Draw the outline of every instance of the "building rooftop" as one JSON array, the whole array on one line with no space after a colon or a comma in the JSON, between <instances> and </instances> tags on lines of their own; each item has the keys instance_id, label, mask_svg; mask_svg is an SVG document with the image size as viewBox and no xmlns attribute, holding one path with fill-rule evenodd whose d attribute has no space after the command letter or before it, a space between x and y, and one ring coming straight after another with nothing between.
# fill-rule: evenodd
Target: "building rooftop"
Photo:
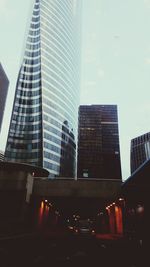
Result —
<instances>
[{"instance_id":1,"label":"building rooftop","mask_svg":"<svg viewBox=\"0 0 150 267\"><path fill-rule=\"evenodd\" d=\"M22 170L28 172L32 174L34 174L35 177L48 177L49 173L46 169L39 167L27 164L21 163L9 162L3 161L5 162L0 162L0 170L7 170L11 172L12 171L20 171Z\"/></svg>"}]
</instances>

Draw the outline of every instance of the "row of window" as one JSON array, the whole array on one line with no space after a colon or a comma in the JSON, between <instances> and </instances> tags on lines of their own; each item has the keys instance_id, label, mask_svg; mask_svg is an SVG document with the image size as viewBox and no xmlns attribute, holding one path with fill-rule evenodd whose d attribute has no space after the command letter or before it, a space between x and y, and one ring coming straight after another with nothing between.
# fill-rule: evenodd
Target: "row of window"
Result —
<instances>
[{"instance_id":1,"label":"row of window","mask_svg":"<svg viewBox=\"0 0 150 267\"><path fill-rule=\"evenodd\" d=\"M33 108L32 108L16 106L14 108L14 112L16 112L20 114L22 113L23 114L28 114L39 113L43 110L42 109L41 105Z\"/></svg>"},{"instance_id":2,"label":"row of window","mask_svg":"<svg viewBox=\"0 0 150 267\"><path fill-rule=\"evenodd\" d=\"M27 143L18 143L14 142L16 143L8 142L7 148L8 150L10 146L11 149L17 149L30 150L30 151L34 149L41 149L41 142L32 143L28 144L30 143L25 144Z\"/></svg>"},{"instance_id":3,"label":"row of window","mask_svg":"<svg viewBox=\"0 0 150 267\"><path fill-rule=\"evenodd\" d=\"M33 125L21 124L11 123L11 125L10 132L12 129L12 132L17 131L15 132L19 131L17 132L24 131L28 131L26 132L35 131L33 132L40 130L41 130L41 124L38 124L40 123L34 125L33 123Z\"/></svg>"},{"instance_id":4,"label":"row of window","mask_svg":"<svg viewBox=\"0 0 150 267\"><path fill-rule=\"evenodd\" d=\"M39 2L35 3L34 8L34 10L38 10L39 8L39 3L37 3Z\"/></svg>"},{"instance_id":5,"label":"row of window","mask_svg":"<svg viewBox=\"0 0 150 267\"><path fill-rule=\"evenodd\" d=\"M46 124L44 124L44 129L55 134L61 138L65 141L68 142L69 138L72 138L74 140L73 136L74 137L73 133L70 132L69 134L69 130L65 127L62 126L62 131L58 131L58 130ZM63 133L64 132L66 133Z\"/></svg>"},{"instance_id":6,"label":"row of window","mask_svg":"<svg viewBox=\"0 0 150 267\"><path fill-rule=\"evenodd\" d=\"M54 17L54 21L58 22L59 25L62 20L65 25L68 30L69 28L71 32L73 32L71 20L70 22L69 17L70 17L69 14L65 14L67 15L65 17L64 15L61 11L61 10L57 8L58 6L57 4L57 7L51 3L50 6L48 2L47 3L43 2L46 5L44 6L45 5L42 5L42 9L40 10L42 10L47 14L51 14L49 15ZM42 17L45 17L45 13L44 16ZM47 5L47 8L45 7Z\"/></svg>"},{"instance_id":7,"label":"row of window","mask_svg":"<svg viewBox=\"0 0 150 267\"><path fill-rule=\"evenodd\" d=\"M29 31L29 35L32 36L36 37L37 36L40 34L40 29L36 30L30 29Z\"/></svg>"},{"instance_id":8,"label":"row of window","mask_svg":"<svg viewBox=\"0 0 150 267\"><path fill-rule=\"evenodd\" d=\"M67 51L67 50L62 48L68 48L68 53L69 51L68 55L70 56L71 55L73 56L74 47L73 46L73 42L68 35L65 34L67 33L57 26L60 26L55 22L49 18L49 20L45 20L44 21L45 17L42 22L44 22L41 24L43 28L48 34L52 35L55 39L59 41L60 44L62 44L61 46L61 50L62 50L66 51L65 54ZM64 45L65 43L65 47Z\"/></svg>"},{"instance_id":9,"label":"row of window","mask_svg":"<svg viewBox=\"0 0 150 267\"><path fill-rule=\"evenodd\" d=\"M28 122L32 122L41 121L42 117L42 115L32 116L34 115L30 116L19 116L14 114L12 119L15 121L19 122L23 122L27 123Z\"/></svg>"},{"instance_id":10,"label":"row of window","mask_svg":"<svg viewBox=\"0 0 150 267\"><path fill-rule=\"evenodd\" d=\"M66 147L66 143L63 141L54 136L51 135L45 132L44 133L44 138L52 142L61 146L62 147ZM75 150L76 148L76 146L74 142L70 139L69 140L68 145L72 146Z\"/></svg>"},{"instance_id":11,"label":"row of window","mask_svg":"<svg viewBox=\"0 0 150 267\"><path fill-rule=\"evenodd\" d=\"M39 15L35 17L32 16L32 22L39 22Z\"/></svg>"},{"instance_id":12,"label":"row of window","mask_svg":"<svg viewBox=\"0 0 150 267\"><path fill-rule=\"evenodd\" d=\"M32 105L32 106L36 105L41 104L41 97L34 99L25 99L16 97L15 103L18 103L20 105Z\"/></svg>"},{"instance_id":13,"label":"row of window","mask_svg":"<svg viewBox=\"0 0 150 267\"><path fill-rule=\"evenodd\" d=\"M47 67L46 70L49 73L50 70L52 70L59 75L62 79L62 80L67 81L67 85L68 83L72 88L73 84L73 74L71 74L71 72L66 70L66 69L63 68L65 67L60 66L60 63L59 66L60 67L55 67L58 66L57 62L56 64L52 64L51 61L51 52L52 50L48 48L47 47L44 43L43 45L41 46L45 48L44 54L44 56L46 52L47 56L47 57L44 58L44 62ZM50 54L47 53L49 50Z\"/></svg>"},{"instance_id":14,"label":"row of window","mask_svg":"<svg viewBox=\"0 0 150 267\"><path fill-rule=\"evenodd\" d=\"M24 159L28 159L26 160L32 159L36 159L41 158L41 156L40 152L31 152L33 153L29 152L25 153L21 152L12 152L6 151L6 158L17 159L21 159L19 160Z\"/></svg>"},{"instance_id":15,"label":"row of window","mask_svg":"<svg viewBox=\"0 0 150 267\"><path fill-rule=\"evenodd\" d=\"M98 121L97 119L93 117L94 118L86 118L86 119L82 117L81 119L80 115L81 116L83 115L79 114L79 120L79 124L82 129L87 129L87 130L92 128L96 130L102 130L108 132L118 133L118 123L114 124L115 123L110 123L106 124L108 123L103 124L100 118Z\"/></svg>"},{"instance_id":16,"label":"row of window","mask_svg":"<svg viewBox=\"0 0 150 267\"><path fill-rule=\"evenodd\" d=\"M49 150L54 152L62 156L63 157L65 157L66 153L70 155L70 156L72 155L75 159L75 149L70 146L66 148L67 147L61 147L61 148L47 142L44 142L44 148L49 149Z\"/></svg>"},{"instance_id":17,"label":"row of window","mask_svg":"<svg viewBox=\"0 0 150 267\"><path fill-rule=\"evenodd\" d=\"M19 81L18 86L19 87L20 85L22 91L22 88L31 89L37 88L41 87L41 80L40 80L37 82L31 83L33 82L28 83L25 81Z\"/></svg>"},{"instance_id":18,"label":"row of window","mask_svg":"<svg viewBox=\"0 0 150 267\"><path fill-rule=\"evenodd\" d=\"M52 50L55 51L57 50L58 55L61 55L61 58L65 60L62 61L67 62L68 65L72 67L76 67L74 66L74 62L73 58L74 59L72 56L69 60L69 55L71 55L71 50L69 46L70 46L68 43L68 47L66 43L63 43L62 39L59 38L54 32L49 29L49 32L43 29L43 38L44 36L46 40L47 38L47 42L46 42L49 47L52 47L53 46ZM58 48L59 47L60 48L59 51L56 47L56 44ZM50 46L49 44L50 40L54 41L50 43ZM67 52L69 49L69 53ZM55 47L54 45L54 43L55 45L56 43ZM68 56L65 55L68 54Z\"/></svg>"},{"instance_id":19,"label":"row of window","mask_svg":"<svg viewBox=\"0 0 150 267\"><path fill-rule=\"evenodd\" d=\"M56 144L61 146L62 145L62 141L56 137L49 134L45 132L44 133L44 138L54 143L56 143Z\"/></svg>"},{"instance_id":20,"label":"row of window","mask_svg":"<svg viewBox=\"0 0 150 267\"><path fill-rule=\"evenodd\" d=\"M40 28L40 24L39 23L33 24L32 22L30 26L32 29L36 29Z\"/></svg>"},{"instance_id":21,"label":"row of window","mask_svg":"<svg viewBox=\"0 0 150 267\"><path fill-rule=\"evenodd\" d=\"M59 148L61 147L58 147L52 144L45 142L44 143L44 148L46 148L59 154L61 154L61 150L63 150Z\"/></svg>"},{"instance_id":22,"label":"row of window","mask_svg":"<svg viewBox=\"0 0 150 267\"><path fill-rule=\"evenodd\" d=\"M33 51L40 49L41 45L40 47L40 42L39 42L35 44L27 43L26 45L26 49L29 50L35 50Z\"/></svg>"},{"instance_id":23,"label":"row of window","mask_svg":"<svg viewBox=\"0 0 150 267\"><path fill-rule=\"evenodd\" d=\"M60 157L58 157L58 156L46 151L44 151L44 158L46 158L54 161L58 163L60 163Z\"/></svg>"},{"instance_id":24,"label":"row of window","mask_svg":"<svg viewBox=\"0 0 150 267\"><path fill-rule=\"evenodd\" d=\"M37 90L31 91L33 90L26 91L28 90L21 90L24 88L19 88L18 86L17 90L17 96L19 96L23 97L21 96L26 97L32 97L41 96L41 87L39 90L39 86L37 86ZM26 89L30 89L28 88L26 87Z\"/></svg>"},{"instance_id":25,"label":"row of window","mask_svg":"<svg viewBox=\"0 0 150 267\"><path fill-rule=\"evenodd\" d=\"M66 92L62 87L62 90L59 90L58 87L55 87L47 81L45 80L43 80L43 94L47 96L49 96L51 91L61 99L65 102L63 102L62 103L66 102L68 107L69 105L71 109L75 111L73 112L76 112L75 107L74 107L72 102L70 98L70 95L67 96L65 93ZM58 101L58 97L57 100L55 101ZM60 106L61 104L61 103L60 101ZM69 111L69 108L68 109Z\"/></svg>"},{"instance_id":26,"label":"row of window","mask_svg":"<svg viewBox=\"0 0 150 267\"><path fill-rule=\"evenodd\" d=\"M40 35L38 36L28 36L28 40L26 40L30 43L36 44L36 43L40 41Z\"/></svg>"},{"instance_id":27,"label":"row of window","mask_svg":"<svg viewBox=\"0 0 150 267\"><path fill-rule=\"evenodd\" d=\"M42 51L42 55L43 63L48 66L49 66L49 63L50 65L52 61L57 67L59 65L61 70L62 69L64 68L62 67L67 67L66 63L64 61L63 62L59 56L58 58L58 55L52 51L52 54L48 53L47 53L46 49L45 51ZM71 91L68 91L68 84L64 83L64 80L62 85L61 83L62 81L62 79L60 79L58 75L53 74L52 70L53 70L53 66L52 64L52 68L51 70L48 70L48 74L51 73L51 77L54 77L55 81L58 81L57 86L61 87L65 89L67 85L67 90L64 90L69 93ZM46 80L50 80L50 76L48 76L50 75L46 76ZM72 92L73 95L74 93L73 86L71 86ZM52 57L53 56L55 57L54 61ZM57 62L55 61L58 60ZM71 98L71 93L70 96ZM59 64L58 63L59 61ZM47 72L47 69L46 70Z\"/></svg>"},{"instance_id":28,"label":"row of window","mask_svg":"<svg viewBox=\"0 0 150 267\"><path fill-rule=\"evenodd\" d=\"M31 65L36 65L40 63L40 56L39 58L33 59L25 58L25 64L29 65L33 66Z\"/></svg>"},{"instance_id":29,"label":"row of window","mask_svg":"<svg viewBox=\"0 0 150 267\"><path fill-rule=\"evenodd\" d=\"M16 133L9 133L9 137L11 137L16 139L20 139L23 140L21 139L26 140L36 140L41 139L42 135L41 137L41 132L32 134L26 133L23 134L22 132L19 137L19 132L18 134Z\"/></svg>"},{"instance_id":30,"label":"row of window","mask_svg":"<svg viewBox=\"0 0 150 267\"><path fill-rule=\"evenodd\" d=\"M44 129L47 130L47 131L52 133L56 135L61 138L62 136L62 132L58 130L53 127L48 125L45 123L44 124Z\"/></svg>"},{"instance_id":31,"label":"row of window","mask_svg":"<svg viewBox=\"0 0 150 267\"><path fill-rule=\"evenodd\" d=\"M30 73L35 73L39 71L41 71L41 65L39 64L40 65L33 67L35 66L31 67L26 66L27 63L26 60L24 64L26 65L22 66L22 69L23 73L27 73L25 72Z\"/></svg>"},{"instance_id":32,"label":"row of window","mask_svg":"<svg viewBox=\"0 0 150 267\"><path fill-rule=\"evenodd\" d=\"M60 82L59 84L57 79L55 79L55 80L43 72L42 76L43 80L47 81L55 87L58 88L60 88L60 90L65 91L64 89L66 88L68 91L68 95L69 93L71 88L68 87L67 89L65 85L64 87ZM77 96L76 95L72 95L72 98L71 95L70 95L68 96L73 103L76 104L76 100Z\"/></svg>"},{"instance_id":33,"label":"row of window","mask_svg":"<svg viewBox=\"0 0 150 267\"><path fill-rule=\"evenodd\" d=\"M62 90L62 92L64 91L63 87L60 86L62 85L60 85L54 80L50 78L49 78L47 82L47 77L43 72L43 79L44 77L43 83L43 87L48 88L46 89L51 89L49 90L54 92L54 89L56 93L56 95L60 96L59 95L59 91L57 90L59 87L60 89L60 93ZM69 105L72 100L72 105L71 103L70 107L74 105L75 107L76 101L75 97L74 99L69 98L70 96L69 97L68 95L68 99L64 97L63 97L66 103ZM46 90L44 90L46 94L48 96L49 93L48 92L46 93ZM75 109L74 107L74 111L75 113ZM56 89L54 88L58 88Z\"/></svg>"},{"instance_id":34,"label":"row of window","mask_svg":"<svg viewBox=\"0 0 150 267\"><path fill-rule=\"evenodd\" d=\"M50 124L55 126L60 129L64 132L68 134L72 139L73 141L75 138L75 137L72 131L69 132L68 126L67 128L64 124L64 121L62 124L58 122L54 119L50 117L45 114L44 113L43 118L45 121L50 123ZM47 129L49 129L48 127ZM71 130L73 131L73 129Z\"/></svg>"},{"instance_id":35,"label":"row of window","mask_svg":"<svg viewBox=\"0 0 150 267\"><path fill-rule=\"evenodd\" d=\"M66 2L62 1L64 2L60 1L57 1L54 5L53 2L50 3L46 1L43 1L43 3L47 8L48 11L52 9L57 11L57 14L60 14L61 13L64 19L69 16L67 15L70 13L70 9L67 7L69 7L68 3L70 2L64 1ZM68 22L69 23L70 23L69 19Z\"/></svg>"},{"instance_id":36,"label":"row of window","mask_svg":"<svg viewBox=\"0 0 150 267\"><path fill-rule=\"evenodd\" d=\"M20 76L20 83L22 79L24 82L29 82L36 81L40 79L41 79L41 73L35 74L34 73L30 74L25 74L21 73Z\"/></svg>"},{"instance_id":37,"label":"row of window","mask_svg":"<svg viewBox=\"0 0 150 267\"><path fill-rule=\"evenodd\" d=\"M57 112L56 112L48 107L46 106L43 107L43 111L48 114L52 115L52 116L60 121L64 121L65 120L63 119L68 117L69 122L71 123L72 122L73 124L73 121L71 117L67 116L67 114L65 114L66 116L65 117L61 115L63 115L63 113L58 113L58 108L56 109L55 105L49 102L50 106L54 108Z\"/></svg>"},{"instance_id":38,"label":"row of window","mask_svg":"<svg viewBox=\"0 0 150 267\"><path fill-rule=\"evenodd\" d=\"M49 105L47 106L51 107L61 114L67 119L68 119L71 123L73 120L75 125L76 118L73 114L69 114L68 109L69 108L65 109L65 106L63 110L61 107L63 106L56 101L57 102L53 102L43 97L43 103ZM60 118L61 121L62 117L61 115L61 119L60 117L57 117L58 119ZM69 116L72 115L72 117ZM48 113L48 108L47 111Z\"/></svg>"},{"instance_id":39,"label":"row of window","mask_svg":"<svg viewBox=\"0 0 150 267\"><path fill-rule=\"evenodd\" d=\"M39 56L40 56L41 53L40 48L39 50L34 52L32 50L31 52L26 50L25 52L25 56L33 58Z\"/></svg>"},{"instance_id":40,"label":"row of window","mask_svg":"<svg viewBox=\"0 0 150 267\"><path fill-rule=\"evenodd\" d=\"M60 166L57 165L53 163L48 162L44 160L44 165L43 163L44 166L43 167L49 170L56 171L58 174L59 172Z\"/></svg>"},{"instance_id":41,"label":"row of window","mask_svg":"<svg viewBox=\"0 0 150 267\"><path fill-rule=\"evenodd\" d=\"M59 128L60 130L62 128L62 124L56 120L49 116L45 114L43 114L43 120L50 123L51 124Z\"/></svg>"},{"instance_id":42,"label":"row of window","mask_svg":"<svg viewBox=\"0 0 150 267\"><path fill-rule=\"evenodd\" d=\"M150 142L150 133L147 133L143 135L131 140L131 144L132 146L136 146L137 144L137 146L144 143L149 142Z\"/></svg>"},{"instance_id":43,"label":"row of window","mask_svg":"<svg viewBox=\"0 0 150 267\"><path fill-rule=\"evenodd\" d=\"M43 62L45 66L43 66L43 68L45 67L45 71L49 73L50 72L56 73L60 74L56 77L56 79L60 79L61 76L63 78L59 81L67 81L66 85L68 86L68 82L70 84L72 91L73 95L74 94L74 90L72 88L75 82L75 80L73 74L73 67L70 71L70 67L65 63L67 61L62 61L62 58L57 54L55 52L48 48L43 44L43 47L44 45L46 49L41 51L42 55L42 64ZM48 52L49 50L49 54Z\"/></svg>"},{"instance_id":44,"label":"row of window","mask_svg":"<svg viewBox=\"0 0 150 267\"><path fill-rule=\"evenodd\" d=\"M64 22L66 21L63 21L63 24L61 20L58 20L56 16L54 16L55 15L51 13L51 16L49 16L44 12L41 10L41 15L43 22L49 21L51 18L52 24L57 25L57 28L60 24L61 26L61 30L65 29L64 30L63 33L64 31L67 35L67 40L70 35L70 32L68 31L68 27L66 27ZM69 38L71 42L70 41L70 45L72 46L72 52L74 49L74 44L70 38ZM52 18L54 17L54 19ZM69 24L68 26L70 26Z\"/></svg>"},{"instance_id":45,"label":"row of window","mask_svg":"<svg viewBox=\"0 0 150 267\"><path fill-rule=\"evenodd\" d=\"M40 10L34 10L33 13L34 16L38 16L40 12L38 11Z\"/></svg>"},{"instance_id":46,"label":"row of window","mask_svg":"<svg viewBox=\"0 0 150 267\"><path fill-rule=\"evenodd\" d=\"M42 53L42 54L44 57L44 61L46 65L52 64L51 65L53 69L53 66L55 66L58 71L59 68L60 72L61 72L65 74L70 78L72 79L70 80L74 79L73 67L72 69L67 63L66 65L66 61L62 60L62 59L58 54L54 53L54 50L51 50L50 47L52 45L47 46L47 44L45 42L46 39L43 36L43 40L42 45L41 45L44 49Z\"/></svg>"}]
</instances>

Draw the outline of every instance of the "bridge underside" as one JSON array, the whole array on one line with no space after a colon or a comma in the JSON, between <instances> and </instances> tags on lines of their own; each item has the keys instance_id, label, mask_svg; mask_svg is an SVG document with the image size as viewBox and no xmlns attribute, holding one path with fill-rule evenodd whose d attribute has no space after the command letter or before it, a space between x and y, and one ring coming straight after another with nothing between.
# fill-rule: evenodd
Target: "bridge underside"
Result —
<instances>
[{"instance_id":1,"label":"bridge underside","mask_svg":"<svg viewBox=\"0 0 150 267\"><path fill-rule=\"evenodd\" d=\"M53 212L59 211L62 216L65 217L72 215L75 213L86 217L89 216L94 216L104 208L106 204L109 204L117 198L120 191L122 182L120 180L100 179L81 179L75 180L70 178L66 179L62 178L51 180L47 178L47 172L45 170L24 164L20 164L7 162L2 162L0 165L0 200L1 216L4 221L13 220L18 220L23 219L27 215L26 210L34 214L34 213L39 211L42 201L47 200L47 203L52 203L52 208L49 204L49 211L51 208Z\"/></svg>"},{"instance_id":2,"label":"bridge underside","mask_svg":"<svg viewBox=\"0 0 150 267\"><path fill-rule=\"evenodd\" d=\"M52 180L48 179L35 178L34 180L33 191L32 190L33 195L37 196L56 197L72 197L93 198L97 198L108 199L116 197L120 191L122 182L121 180L101 179L80 179L76 180L70 179L56 179Z\"/></svg>"},{"instance_id":3,"label":"bridge underside","mask_svg":"<svg viewBox=\"0 0 150 267\"><path fill-rule=\"evenodd\" d=\"M36 178L34 182L32 197L32 205L37 208L40 207L40 204L43 200L50 204L50 209L52 204L53 209L57 210L64 217L71 216L75 214L84 217L94 217L103 210L109 204L117 198L120 192L121 185L121 181L115 180L77 180L77 181L69 179L59 179L51 180L45 179L45 180Z\"/></svg>"}]
</instances>

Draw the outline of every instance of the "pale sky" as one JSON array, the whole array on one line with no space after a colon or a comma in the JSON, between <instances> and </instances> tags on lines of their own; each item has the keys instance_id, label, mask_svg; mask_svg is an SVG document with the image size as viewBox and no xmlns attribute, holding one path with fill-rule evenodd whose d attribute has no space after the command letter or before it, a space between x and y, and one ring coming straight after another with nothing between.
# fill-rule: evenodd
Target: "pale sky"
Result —
<instances>
[{"instance_id":1,"label":"pale sky","mask_svg":"<svg viewBox=\"0 0 150 267\"><path fill-rule=\"evenodd\" d=\"M118 109L122 170L123 179L129 178L130 172L130 140L135 137L150 131L150 29L150 0L83 0L82 33L82 57L81 80L81 93L80 104L118 104ZM15 86L21 60L28 16L32 0L0 0L0 60L9 78L10 83L8 96L0 142L0 149L4 150L6 141L13 101Z\"/></svg>"}]
</instances>

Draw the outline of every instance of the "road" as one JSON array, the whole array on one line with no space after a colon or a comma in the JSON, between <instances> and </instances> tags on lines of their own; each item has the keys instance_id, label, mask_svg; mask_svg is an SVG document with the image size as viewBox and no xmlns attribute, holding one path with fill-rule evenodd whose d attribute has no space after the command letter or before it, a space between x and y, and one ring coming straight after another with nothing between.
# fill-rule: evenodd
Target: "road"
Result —
<instances>
[{"instance_id":1,"label":"road","mask_svg":"<svg viewBox=\"0 0 150 267\"><path fill-rule=\"evenodd\" d=\"M67 266L72 266L70 267L79 266L106 267L114 266L117 267L139 267L150 266L143 262L142 254L142 250L140 246L131 242L127 241L123 239L114 239L104 238L98 235L94 237L84 237L71 235L66 232L57 232L57 231L53 234L47 231L43 233L33 233L16 235L16 236L2 238L0 241L0 267L30 267Z\"/></svg>"}]
</instances>

